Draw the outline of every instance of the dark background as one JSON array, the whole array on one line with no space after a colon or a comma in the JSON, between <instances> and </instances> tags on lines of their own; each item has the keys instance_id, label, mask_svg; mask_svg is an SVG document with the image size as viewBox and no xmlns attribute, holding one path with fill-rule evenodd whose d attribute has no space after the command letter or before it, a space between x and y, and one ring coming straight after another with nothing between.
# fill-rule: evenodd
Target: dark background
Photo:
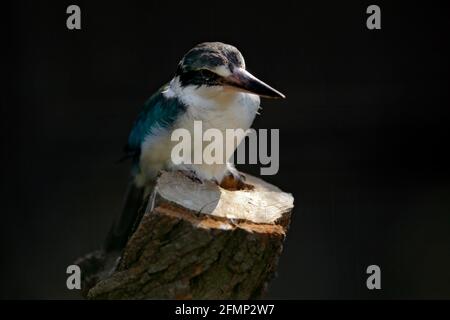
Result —
<instances>
[{"instance_id":1,"label":"dark background","mask_svg":"<svg viewBox=\"0 0 450 320\"><path fill-rule=\"evenodd\" d=\"M99 247L113 218L118 212L127 183L129 164L116 165L133 121L144 101L161 85L170 79L180 58L189 48L202 41L220 41L236 45L245 56L249 70L287 95L284 101L262 100L263 111L254 124L254 128L280 128L280 170L278 175L263 178L295 195L295 213L276 279L272 283L269 298L450 298L450 257L449 92L448 10L441 3L427 1L417 5L411 2L391 4L376 2L382 9L382 30L370 31L365 27L367 2L318 1L232 2L123 1L119 3L84 1L16 1L13 5L2 7L2 19L8 21L2 49L6 85L2 91L1 125L2 157L0 298L80 298L79 293L65 289L66 267L78 257ZM66 27L66 9L69 4L79 4L82 12L82 31L69 31ZM372 264L380 265L382 273L382 290L367 291L365 269ZM255 175L260 171L257 165L242 169Z\"/></svg>"}]
</instances>

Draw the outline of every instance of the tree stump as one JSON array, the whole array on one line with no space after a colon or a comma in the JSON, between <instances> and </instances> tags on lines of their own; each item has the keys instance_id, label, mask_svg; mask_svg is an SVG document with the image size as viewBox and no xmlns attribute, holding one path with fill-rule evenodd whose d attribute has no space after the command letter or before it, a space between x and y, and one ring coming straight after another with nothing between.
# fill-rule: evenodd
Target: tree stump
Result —
<instances>
[{"instance_id":1,"label":"tree stump","mask_svg":"<svg viewBox=\"0 0 450 320\"><path fill-rule=\"evenodd\" d=\"M153 192L147 201L141 220L122 253L117 257L107 257L103 252L96 252L88 255L79 261L83 276L83 287L85 296L90 299L252 299L259 298L265 293L267 285L275 273L289 224L293 205L293 196L255 177L247 176L246 183L254 186L254 190L228 191L211 182L198 183L178 172L163 172L159 177Z\"/></svg>"}]
</instances>

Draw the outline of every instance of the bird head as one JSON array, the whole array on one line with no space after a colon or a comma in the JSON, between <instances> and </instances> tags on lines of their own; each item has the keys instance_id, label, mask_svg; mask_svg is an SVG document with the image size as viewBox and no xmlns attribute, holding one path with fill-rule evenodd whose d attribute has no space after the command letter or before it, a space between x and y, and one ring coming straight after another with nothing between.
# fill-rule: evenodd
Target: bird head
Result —
<instances>
[{"instance_id":1,"label":"bird head","mask_svg":"<svg viewBox=\"0 0 450 320\"><path fill-rule=\"evenodd\" d=\"M233 46L218 42L206 42L198 45L187 52L180 62L176 74L182 87L195 86L205 88L217 88L229 91L237 91L246 92L269 98L286 98L283 94L257 78L246 70L244 59L241 53Z\"/></svg>"}]
</instances>

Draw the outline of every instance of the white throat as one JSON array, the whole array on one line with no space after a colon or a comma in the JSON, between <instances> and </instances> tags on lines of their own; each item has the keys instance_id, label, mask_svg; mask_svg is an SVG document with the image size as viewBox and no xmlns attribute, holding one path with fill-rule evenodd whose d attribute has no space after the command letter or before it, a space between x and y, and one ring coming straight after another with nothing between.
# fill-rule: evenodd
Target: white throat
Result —
<instances>
[{"instance_id":1,"label":"white throat","mask_svg":"<svg viewBox=\"0 0 450 320\"><path fill-rule=\"evenodd\" d=\"M181 102L187 106L197 107L207 109L221 109L233 103L242 96L242 93L223 86L209 86L203 85L199 86L195 85L181 86L181 84L178 76L171 80L169 87L163 94L167 97L177 97ZM259 101L259 97L256 96Z\"/></svg>"}]
</instances>

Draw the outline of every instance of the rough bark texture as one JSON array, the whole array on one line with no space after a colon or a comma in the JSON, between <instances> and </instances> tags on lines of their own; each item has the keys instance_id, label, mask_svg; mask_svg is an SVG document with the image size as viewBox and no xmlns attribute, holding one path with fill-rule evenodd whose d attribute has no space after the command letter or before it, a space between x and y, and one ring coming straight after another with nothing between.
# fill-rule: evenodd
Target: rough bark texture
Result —
<instances>
[{"instance_id":1,"label":"rough bark texture","mask_svg":"<svg viewBox=\"0 0 450 320\"><path fill-rule=\"evenodd\" d=\"M247 182L255 186L254 190L227 191L211 183L198 184L178 173L163 173L147 205L140 224L129 240L123 252L115 257L107 257L101 252L92 253L79 261L83 274L83 293L90 299L246 299L259 298L266 290L267 284L274 275L283 246L293 206L292 196L256 178L248 177Z\"/></svg>"}]
</instances>

